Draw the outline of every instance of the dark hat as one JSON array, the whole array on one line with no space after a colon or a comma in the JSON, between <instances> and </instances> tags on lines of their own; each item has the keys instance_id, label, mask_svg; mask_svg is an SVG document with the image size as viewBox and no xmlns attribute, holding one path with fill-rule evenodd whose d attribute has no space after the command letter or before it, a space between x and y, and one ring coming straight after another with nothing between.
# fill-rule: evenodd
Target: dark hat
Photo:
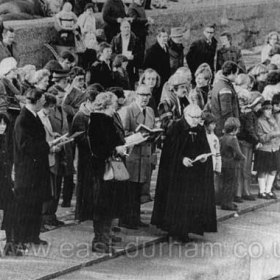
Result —
<instances>
[{"instance_id":1,"label":"dark hat","mask_svg":"<svg viewBox=\"0 0 280 280\"><path fill-rule=\"evenodd\" d=\"M263 98L262 94L257 91L254 91L249 94L251 95L248 102L249 103L248 106L250 108L254 108L256 105L261 104L264 102L264 98Z\"/></svg>"},{"instance_id":2,"label":"dark hat","mask_svg":"<svg viewBox=\"0 0 280 280\"><path fill-rule=\"evenodd\" d=\"M181 27L172 27L171 30L170 37L183 37L184 31L185 30Z\"/></svg>"},{"instance_id":3,"label":"dark hat","mask_svg":"<svg viewBox=\"0 0 280 280\"><path fill-rule=\"evenodd\" d=\"M108 89L108 90L116 95L118 99L121 98L125 98L125 95L123 89L120 87L112 87Z\"/></svg>"},{"instance_id":4,"label":"dark hat","mask_svg":"<svg viewBox=\"0 0 280 280\"><path fill-rule=\"evenodd\" d=\"M265 100L262 104L262 110L271 109L272 109L272 104L270 100Z\"/></svg>"},{"instance_id":5,"label":"dark hat","mask_svg":"<svg viewBox=\"0 0 280 280\"><path fill-rule=\"evenodd\" d=\"M57 69L56 71L55 69L52 75L52 80L55 81L65 78L69 76L69 71L67 70L61 70L63 69L59 70Z\"/></svg>"}]
</instances>

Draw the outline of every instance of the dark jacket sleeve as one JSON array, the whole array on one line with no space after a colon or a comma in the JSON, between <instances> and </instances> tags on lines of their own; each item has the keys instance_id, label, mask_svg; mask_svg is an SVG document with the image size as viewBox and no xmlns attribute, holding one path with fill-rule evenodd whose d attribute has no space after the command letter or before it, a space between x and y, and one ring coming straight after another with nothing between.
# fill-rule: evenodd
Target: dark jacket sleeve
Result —
<instances>
[{"instance_id":1,"label":"dark jacket sleeve","mask_svg":"<svg viewBox=\"0 0 280 280\"><path fill-rule=\"evenodd\" d=\"M30 131L30 125L25 120L21 119L19 119L19 120L16 124L14 131L15 141L16 141L19 148L23 153L29 155L33 160L37 160L42 158L47 152L48 155L50 148L48 144L45 139L40 139L32 137L32 134L35 134Z\"/></svg>"},{"instance_id":2,"label":"dark jacket sleeve","mask_svg":"<svg viewBox=\"0 0 280 280\"><path fill-rule=\"evenodd\" d=\"M235 154L235 160L245 160L246 158L244 154L243 154L241 150L238 142L237 137L232 137L230 144L230 145L232 148Z\"/></svg>"},{"instance_id":3,"label":"dark jacket sleeve","mask_svg":"<svg viewBox=\"0 0 280 280\"><path fill-rule=\"evenodd\" d=\"M186 56L187 63L192 73L194 73L196 69L195 68L196 62L195 64L197 49L197 43L196 41L192 43Z\"/></svg>"}]
</instances>

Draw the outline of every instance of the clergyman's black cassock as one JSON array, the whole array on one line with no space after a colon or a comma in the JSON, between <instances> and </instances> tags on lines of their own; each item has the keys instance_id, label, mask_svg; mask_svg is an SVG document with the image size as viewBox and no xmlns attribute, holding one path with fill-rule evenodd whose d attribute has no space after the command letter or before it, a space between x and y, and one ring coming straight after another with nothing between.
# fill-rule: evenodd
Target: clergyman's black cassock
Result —
<instances>
[{"instance_id":1,"label":"clergyman's black cassock","mask_svg":"<svg viewBox=\"0 0 280 280\"><path fill-rule=\"evenodd\" d=\"M15 223L15 238L17 242L30 242L35 241L39 238L40 230L42 207L42 203L50 198L50 183L49 164L48 160L49 146L46 140L45 130L38 116L37 117L31 112L27 108L23 108L15 123L14 132L14 153L15 175L15 183L14 187L15 197L15 211L14 215Z\"/></svg>"},{"instance_id":2,"label":"clergyman's black cassock","mask_svg":"<svg viewBox=\"0 0 280 280\"><path fill-rule=\"evenodd\" d=\"M184 156L194 160L198 155L205 153L210 153L210 148L208 144L204 128L200 126L193 128L190 127L183 117L172 124L167 134L164 144L161 157L157 182L154 206L151 223L173 235L185 235L189 233L194 233L202 235L205 232L216 232L217 228L214 192L213 173L212 160L210 156L205 163L195 162L192 167L186 167L182 164Z\"/></svg>"}]
</instances>

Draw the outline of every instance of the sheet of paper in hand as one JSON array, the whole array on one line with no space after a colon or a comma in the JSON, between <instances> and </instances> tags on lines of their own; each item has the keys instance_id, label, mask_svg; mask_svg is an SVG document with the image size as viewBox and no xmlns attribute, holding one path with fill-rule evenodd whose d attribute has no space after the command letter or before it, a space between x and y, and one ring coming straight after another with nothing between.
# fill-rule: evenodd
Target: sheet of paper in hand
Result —
<instances>
[{"instance_id":1,"label":"sheet of paper in hand","mask_svg":"<svg viewBox=\"0 0 280 280\"><path fill-rule=\"evenodd\" d=\"M192 163L199 161L204 158L206 158L206 159L210 156L212 156L212 153L204 153L206 154L201 154L197 156L193 161L192 159Z\"/></svg>"}]
</instances>

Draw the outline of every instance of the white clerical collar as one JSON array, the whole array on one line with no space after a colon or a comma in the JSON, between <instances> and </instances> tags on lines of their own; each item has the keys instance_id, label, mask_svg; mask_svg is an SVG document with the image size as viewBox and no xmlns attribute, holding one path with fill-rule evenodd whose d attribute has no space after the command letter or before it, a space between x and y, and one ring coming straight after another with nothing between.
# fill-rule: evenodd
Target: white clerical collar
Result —
<instances>
[{"instance_id":1,"label":"white clerical collar","mask_svg":"<svg viewBox=\"0 0 280 280\"><path fill-rule=\"evenodd\" d=\"M27 110L28 109L35 117L36 118L37 117L37 113L33 110L27 105L25 106Z\"/></svg>"}]
</instances>

